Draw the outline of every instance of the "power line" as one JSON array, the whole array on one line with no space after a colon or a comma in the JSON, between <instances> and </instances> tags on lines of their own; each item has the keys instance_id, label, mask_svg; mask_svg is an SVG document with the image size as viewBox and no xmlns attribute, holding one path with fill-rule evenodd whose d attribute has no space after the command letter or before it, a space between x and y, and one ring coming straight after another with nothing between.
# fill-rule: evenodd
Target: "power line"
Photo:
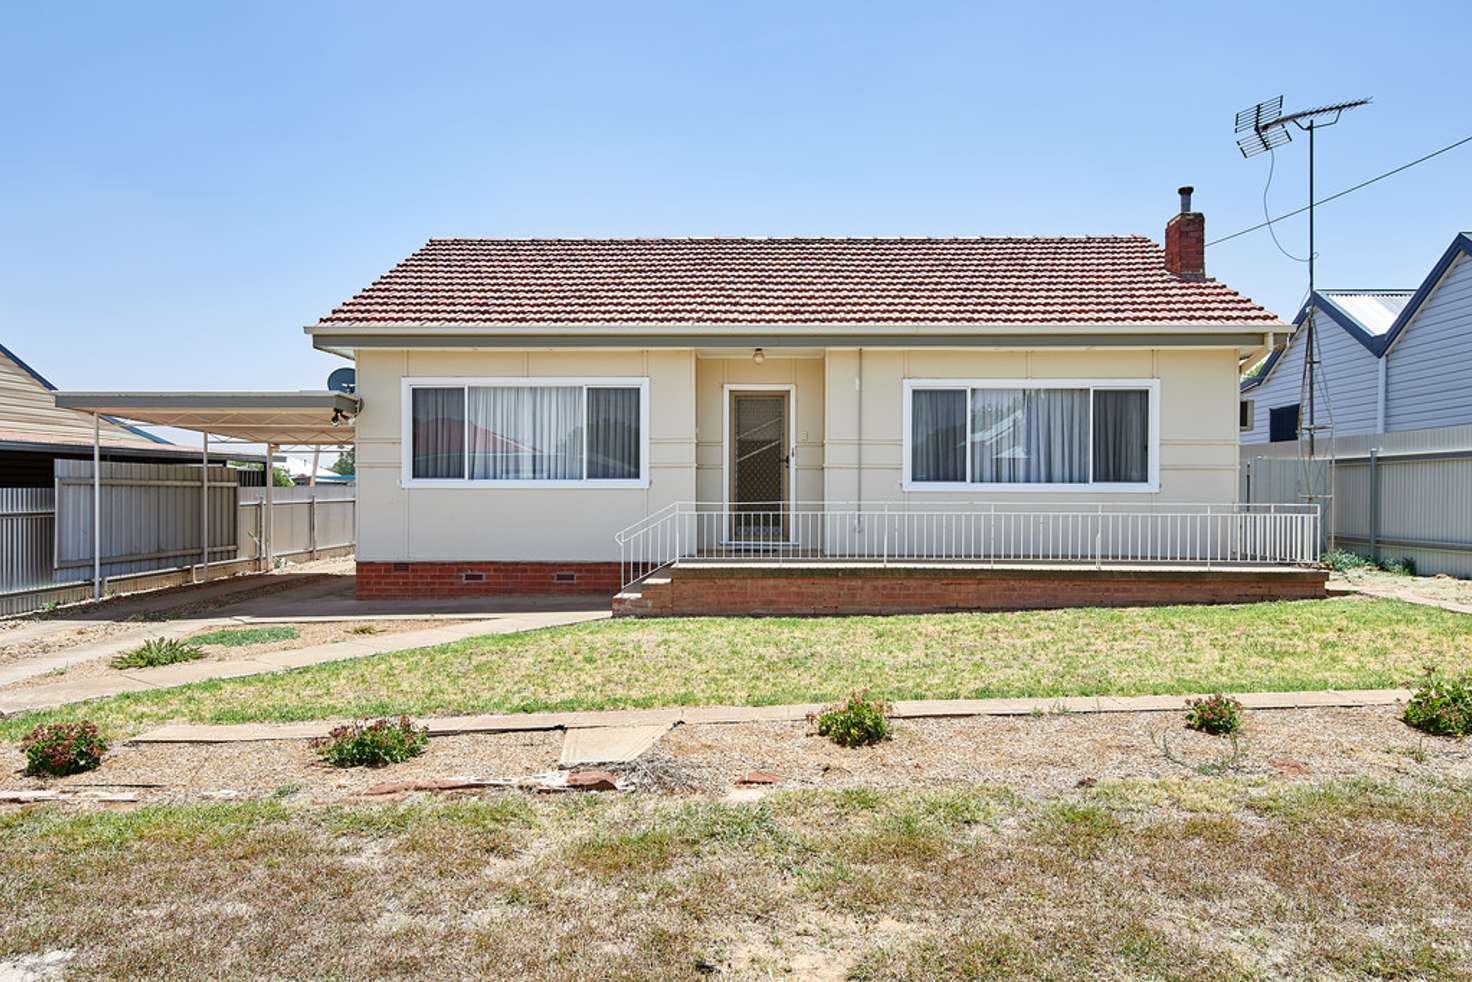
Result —
<instances>
[{"instance_id":1,"label":"power line","mask_svg":"<svg viewBox=\"0 0 1472 982\"><path fill-rule=\"evenodd\" d=\"M1317 200L1314 205L1324 204L1342 197L1417 165L1472 141L1472 134L1414 160L1331 195ZM1294 216L1309 210L1310 206L1306 205L1277 217L1208 242L1208 246L1215 245L1270 226L1274 223Z\"/></svg>"}]
</instances>

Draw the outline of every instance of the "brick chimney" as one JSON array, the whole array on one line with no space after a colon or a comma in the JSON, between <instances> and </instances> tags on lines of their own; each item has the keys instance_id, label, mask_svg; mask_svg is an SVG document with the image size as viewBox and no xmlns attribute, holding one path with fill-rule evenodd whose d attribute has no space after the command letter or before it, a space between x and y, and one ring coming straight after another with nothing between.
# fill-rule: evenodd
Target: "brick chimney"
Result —
<instances>
[{"instance_id":1,"label":"brick chimney","mask_svg":"<svg viewBox=\"0 0 1472 982\"><path fill-rule=\"evenodd\" d=\"M1205 223L1204 214L1191 210L1191 197L1195 188L1186 186L1178 189L1180 196L1180 212L1168 221L1165 232L1165 266L1169 272L1184 279L1205 280Z\"/></svg>"}]
</instances>

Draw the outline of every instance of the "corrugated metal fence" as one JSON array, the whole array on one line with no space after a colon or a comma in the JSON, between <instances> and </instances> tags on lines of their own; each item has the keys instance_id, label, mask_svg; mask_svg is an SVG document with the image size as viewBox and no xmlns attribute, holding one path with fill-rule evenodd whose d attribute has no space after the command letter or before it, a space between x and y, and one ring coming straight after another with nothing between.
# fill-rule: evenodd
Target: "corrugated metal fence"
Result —
<instances>
[{"instance_id":1,"label":"corrugated metal fence","mask_svg":"<svg viewBox=\"0 0 1472 982\"><path fill-rule=\"evenodd\" d=\"M55 489L0 488L0 615L24 612L53 603L86 599L92 591L92 486L91 461L55 461ZM198 465L103 462L101 510L103 577L116 582L118 578L194 567L200 554L200 473ZM279 559L310 558L324 552L338 553L353 548L355 528L355 486L321 485L313 487L273 488L273 554ZM209 468L210 563L248 562L261 557L265 488L237 486L237 472L225 467Z\"/></svg>"},{"instance_id":2,"label":"corrugated metal fence","mask_svg":"<svg viewBox=\"0 0 1472 982\"><path fill-rule=\"evenodd\" d=\"M1472 577L1472 427L1450 428L1343 438L1335 440L1332 506L1327 510L1338 548L1379 559L1410 558L1420 573ZM1302 464L1293 456L1293 444L1268 447L1244 446L1242 463L1243 501L1288 502L1299 500L1304 480Z\"/></svg>"}]
</instances>

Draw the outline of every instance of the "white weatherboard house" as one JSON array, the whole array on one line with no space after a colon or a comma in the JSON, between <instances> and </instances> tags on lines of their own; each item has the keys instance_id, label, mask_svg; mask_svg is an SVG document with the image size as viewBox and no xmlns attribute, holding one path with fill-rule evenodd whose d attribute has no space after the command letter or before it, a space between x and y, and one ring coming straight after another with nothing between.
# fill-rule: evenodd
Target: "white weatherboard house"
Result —
<instances>
[{"instance_id":1,"label":"white weatherboard house","mask_svg":"<svg viewBox=\"0 0 1472 982\"><path fill-rule=\"evenodd\" d=\"M1322 573L1298 566L1315 560L1316 515L1302 506L1256 511L1236 504L1239 365L1269 349L1288 326L1258 305L1204 274L1204 222L1183 188L1181 213L1169 221L1164 249L1145 237L668 239L566 240L435 239L307 329L315 346L357 362L358 588L361 596L624 590L614 607L624 613L905 610L1300 595L1322 590Z\"/></svg>"},{"instance_id":2,"label":"white weatherboard house","mask_svg":"<svg viewBox=\"0 0 1472 982\"><path fill-rule=\"evenodd\" d=\"M1316 391L1323 403L1315 411L1316 424L1331 420L1335 437L1404 432L1456 426L1472 426L1472 232L1458 234L1416 290L1318 290L1295 319L1295 331L1284 347L1272 353L1259 371L1242 384L1241 422L1243 444L1290 443L1297 440L1300 421L1308 415L1301 407L1304 336L1302 327L1313 308L1322 376Z\"/></svg>"}]
</instances>

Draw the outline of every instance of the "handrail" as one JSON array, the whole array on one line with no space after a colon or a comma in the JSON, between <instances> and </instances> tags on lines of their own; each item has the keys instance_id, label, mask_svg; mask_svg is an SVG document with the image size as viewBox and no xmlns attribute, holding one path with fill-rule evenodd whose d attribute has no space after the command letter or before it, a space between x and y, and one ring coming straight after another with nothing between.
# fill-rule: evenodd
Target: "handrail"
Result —
<instances>
[{"instance_id":1,"label":"handrail","mask_svg":"<svg viewBox=\"0 0 1472 982\"><path fill-rule=\"evenodd\" d=\"M1213 565L1307 564L1318 560L1320 508L1314 504L939 501L933 502L796 502L761 508L715 502L677 501L666 505L616 533L624 586L683 559L792 561L796 559L888 563L898 561L961 561L993 564L1036 561L1086 564L1097 567L1112 563L1185 563Z\"/></svg>"}]
</instances>

